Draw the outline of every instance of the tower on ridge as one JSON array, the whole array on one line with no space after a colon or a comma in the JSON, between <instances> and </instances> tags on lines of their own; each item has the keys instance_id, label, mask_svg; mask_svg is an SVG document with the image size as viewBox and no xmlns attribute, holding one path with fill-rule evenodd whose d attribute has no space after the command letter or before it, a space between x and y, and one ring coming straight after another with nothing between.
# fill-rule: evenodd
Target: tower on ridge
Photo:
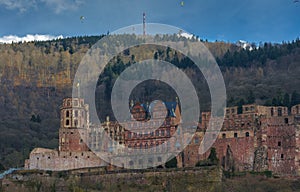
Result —
<instances>
[{"instance_id":1,"label":"tower on ridge","mask_svg":"<svg viewBox=\"0 0 300 192\"><path fill-rule=\"evenodd\" d=\"M146 33L146 15L144 11L143 16L143 34L145 37Z\"/></svg>"}]
</instances>

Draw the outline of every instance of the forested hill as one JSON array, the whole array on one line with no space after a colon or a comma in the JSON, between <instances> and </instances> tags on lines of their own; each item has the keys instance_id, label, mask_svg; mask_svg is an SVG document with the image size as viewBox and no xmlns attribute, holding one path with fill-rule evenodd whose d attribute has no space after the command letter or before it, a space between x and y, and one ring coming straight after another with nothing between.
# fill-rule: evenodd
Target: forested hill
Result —
<instances>
[{"instance_id":1,"label":"forested hill","mask_svg":"<svg viewBox=\"0 0 300 192\"><path fill-rule=\"evenodd\" d=\"M59 108L64 97L71 96L71 85L78 66L81 60L91 46L105 35L99 36L75 37L50 41L4 44L0 44L0 125L0 167L10 167L21 166L25 158L28 158L29 151L36 147L43 147L56 148L58 144ZM237 45L223 42L203 42L216 58L224 76L228 98L228 105L235 105L245 103L254 103L272 105L283 105L290 106L296 103L300 103L300 75L300 41L296 40L289 43L275 44L277 45L267 43L263 46L252 51L243 49ZM143 60L145 56L168 61L183 69L193 82L199 84L197 89L200 93L206 85L203 79L195 72L190 60L170 48L154 47L147 49L134 47L121 53L111 61L99 78L97 93L104 97L96 103L102 108L102 117L111 113L109 109L109 94L114 82L119 74L127 67L133 63ZM153 98L160 95L163 88L154 86L144 87L141 92L137 91L135 97L142 97L149 101ZM174 35L159 37L163 40L182 40L181 36ZM143 42L137 36L128 36L129 41ZM208 107L209 103L203 102L204 109ZM193 47L193 44L186 44L182 45ZM206 94L204 98L210 96Z\"/></svg>"}]
</instances>

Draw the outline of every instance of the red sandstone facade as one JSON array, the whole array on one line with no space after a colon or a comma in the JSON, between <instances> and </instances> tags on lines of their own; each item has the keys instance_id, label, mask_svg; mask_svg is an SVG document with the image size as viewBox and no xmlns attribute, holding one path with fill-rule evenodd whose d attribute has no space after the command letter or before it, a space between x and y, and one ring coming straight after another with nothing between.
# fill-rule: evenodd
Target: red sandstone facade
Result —
<instances>
[{"instance_id":1,"label":"red sandstone facade","mask_svg":"<svg viewBox=\"0 0 300 192\"><path fill-rule=\"evenodd\" d=\"M254 105L245 105L239 115L237 107L226 108L226 116L221 130L216 141L213 145L216 149L218 158L223 166L226 170L251 170L258 171L269 170L279 174L294 174L299 175L300 171L299 135L300 105L293 106L289 115L287 107L269 107ZM184 161L183 162L184 166L194 166L200 160L206 159L210 152L201 155L197 153L209 121L210 113L202 113L202 121L192 141L182 153Z\"/></svg>"}]
</instances>

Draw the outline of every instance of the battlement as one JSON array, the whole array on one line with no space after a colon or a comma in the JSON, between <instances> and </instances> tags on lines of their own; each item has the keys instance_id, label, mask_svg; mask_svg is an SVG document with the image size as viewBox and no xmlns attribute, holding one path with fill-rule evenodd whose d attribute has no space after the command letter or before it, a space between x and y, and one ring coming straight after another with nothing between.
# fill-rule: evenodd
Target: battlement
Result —
<instances>
[{"instance_id":1,"label":"battlement","mask_svg":"<svg viewBox=\"0 0 300 192\"><path fill-rule=\"evenodd\" d=\"M84 99L80 98L65 98L64 100L63 98L63 103L61 107L61 109L64 108L68 108L83 107L84 107L84 108L89 106L84 103Z\"/></svg>"}]
</instances>

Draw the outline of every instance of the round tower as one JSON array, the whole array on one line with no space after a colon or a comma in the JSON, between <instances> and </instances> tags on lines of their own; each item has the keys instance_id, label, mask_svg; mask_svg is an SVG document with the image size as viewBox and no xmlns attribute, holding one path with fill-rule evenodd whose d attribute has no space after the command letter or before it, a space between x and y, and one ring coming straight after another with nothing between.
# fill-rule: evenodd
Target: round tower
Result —
<instances>
[{"instance_id":1,"label":"round tower","mask_svg":"<svg viewBox=\"0 0 300 192\"><path fill-rule=\"evenodd\" d=\"M89 112L88 105L84 103L84 99L78 98L67 98L63 100L63 104L61 108L61 123L59 131L59 151L88 151L87 143L89 124Z\"/></svg>"}]
</instances>

